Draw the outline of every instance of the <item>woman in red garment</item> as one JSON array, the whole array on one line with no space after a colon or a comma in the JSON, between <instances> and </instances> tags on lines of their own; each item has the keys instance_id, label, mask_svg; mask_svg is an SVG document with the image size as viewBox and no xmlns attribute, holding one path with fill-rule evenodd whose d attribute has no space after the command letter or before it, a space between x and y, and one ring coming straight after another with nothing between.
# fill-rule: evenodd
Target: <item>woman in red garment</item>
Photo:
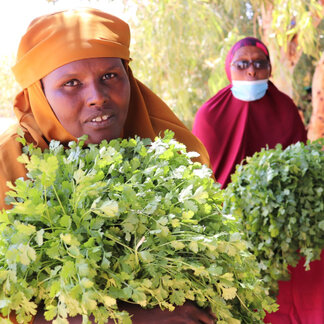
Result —
<instances>
[{"instance_id":1,"label":"woman in red garment","mask_svg":"<svg viewBox=\"0 0 324 324\"><path fill-rule=\"evenodd\" d=\"M216 179L225 187L230 180L230 176L235 170L235 165L241 162L246 156L250 156L267 145L271 148L280 143L285 147L298 141L306 142L306 131L299 115L298 110L291 99L276 88L268 79L271 73L271 65L268 51L265 45L257 39L249 37L241 40L233 46L227 56L226 63L226 71L230 84L205 103L199 110L196 116L193 129L193 133L204 143L209 153ZM268 314L264 320L265 323L280 324L324 324L324 251L322 251L321 259L310 263L310 270L306 271L304 267L304 261L303 257L295 268L290 267L291 277L290 281L280 281L277 299L279 310L275 313Z\"/></svg>"},{"instance_id":2,"label":"woman in red garment","mask_svg":"<svg viewBox=\"0 0 324 324\"><path fill-rule=\"evenodd\" d=\"M248 37L239 41L232 47L227 56L225 66L226 71L230 84L221 90L204 104L197 112L193 127L193 132L203 143L208 151L216 180L224 187L230 182L230 176L235 170L235 166L240 163L245 157L250 156L264 147L274 148L276 144L280 143L285 147L298 141L306 141L306 131L295 104L289 97L277 89L269 79L271 72L271 64L267 47L259 39Z\"/></svg>"}]
</instances>

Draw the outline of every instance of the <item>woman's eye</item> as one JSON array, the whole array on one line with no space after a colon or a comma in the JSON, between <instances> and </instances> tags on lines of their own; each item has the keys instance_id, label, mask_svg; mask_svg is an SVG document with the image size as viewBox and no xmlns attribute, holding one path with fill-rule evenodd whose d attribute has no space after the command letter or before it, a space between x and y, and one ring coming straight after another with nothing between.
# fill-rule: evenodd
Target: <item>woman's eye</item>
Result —
<instances>
[{"instance_id":1,"label":"woman's eye","mask_svg":"<svg viewBox=\"0 0 324 324\"><path fill-rule=\"evenodd\" d=\"M65 86L73 87L78 85L81 83L77 80L75 79L71 79L73 80L70 80L64 83L64 87Z\"/></svg>"},{"instance_id":2,"label":"woman's eye","mask_svg":"<svg viewBox=\"0 0 324 324\"><path fill-rule=\"evenodd\" d=\"M103 75L103 79L106 80L111 79L117 76L116 75L115 73L107 73Z\"/></svg>"}]
</instances>

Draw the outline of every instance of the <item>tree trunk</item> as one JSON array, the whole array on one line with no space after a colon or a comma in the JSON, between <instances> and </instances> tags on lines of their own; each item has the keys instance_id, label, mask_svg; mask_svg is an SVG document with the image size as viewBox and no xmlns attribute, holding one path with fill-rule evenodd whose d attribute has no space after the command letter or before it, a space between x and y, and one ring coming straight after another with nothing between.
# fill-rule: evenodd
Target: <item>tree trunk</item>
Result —
<instances>
[{"instance_id":1,"label":"tree trunk","mask_svg":"<svg viewBox=\"0 0 324 324\"><path fill-rule=\"evenodd\" d=\"M272 1L265 1L261 7L262 25L263 40L268 47L270 54L270 59L272 59L273 66L272 67L272 80L279 90L285 93L292 98L293 96L293 86L292 82L294 69L300 58L302 54L302 50L298 48L298 37L296 34L287 45L288 46L286 51L282 48L278 49L276 46L276 40L269 36L273 32L271 28L272 22L272 17L273 5ZM275 53L278 53L276 57L274 57Z\"/></svg>"},{"instance_id":2,"label":"tree trunk","mask_svg":"<svg viewBox=\"0 0 324 324\"><path fill-rule=\"evenodd\" d=\"M307 137L312 141L324 137L324 54L323 52L321 58L317 65L313 76L312 85L312 113L308 127L308 132ZM314 24L318 25L321 21L321 17L317 17ZM319 0L319 2L323 7L323 14L324 12L324 0Z\"/></svg>"},{"instance_id":3,"label":"tree trunk","mask_svg":"<svg viewBox=\"0 0 324 324\"><path fill-rule=\"evenodd\" d=\"M324 53L323 53L319 62L318 63L313 76L312 85L312 103L313 109L311 117L308 128L308 139L315 140L319 138L324 137Z\"/></svg>"},{"instance_id":4,"label":"tree trunk","mask_svg":"<svg viewBox=\"0 0 324 324\"><path fill-rule=\"evenodd\" d=\"M293 73L296 66L301 56L303 51L297 48L298 44L298 40L297 35L288 43L288 49L286 52L282 47L280 50L280 56L277 64L277 68L273 74L274 82L280 91L286 93L289 97L293 98Z\"/></svg>"}]
</instances>

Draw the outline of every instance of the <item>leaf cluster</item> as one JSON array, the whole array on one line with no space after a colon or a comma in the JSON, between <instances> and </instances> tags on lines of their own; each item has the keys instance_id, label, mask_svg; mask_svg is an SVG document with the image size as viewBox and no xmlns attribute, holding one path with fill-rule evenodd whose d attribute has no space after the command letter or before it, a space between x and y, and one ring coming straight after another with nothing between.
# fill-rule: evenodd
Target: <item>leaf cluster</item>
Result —
<instances>
[{"instance_id":1,"label":"leaf cluster","mask_svg":"<svg viewBox=\"0 0 324 324\"><path fill-rule=\"evenodd\" d=\"M191 128L195 113L202 104L219 90L229 84L225 73L224 64L226 55L231 46L240 38L250 34L251 24L245 20L244 24L238 24L240 13L244 16L246 11L245 5L236 1L204 1L199 0L161 1L157 2L153 0L144 1L135 0L126 2L136 4L136 15L129 16L133 37L131 53L133 58L131 65L134 75L148 86L163 99L186 125Z\"/></svg>"},{"instance_id":2,"label":"leaf cluster","mask_svg":"<svg viewBox=\"0 0 324 324\"><path fill-rule=\"evenodd\" d=\"M58 141L51 141L49 149L42 152L20 139L25 146L20 160L28 170L28 180L18 179L7 196L7 202L14 207L0 214L0 307L3 317L15 310L19 322L27 322L35 312L38 304L43 303L47 320L54 319L52 323L68 323L67 318L82 314L84 323L89 323L89 316L93 315L96 323L106 323L109 318L122 323L131 323L129 314L118 310L118 301L135 303L147 308L158 307L172 311L176 305L183 305L186 300L192 300L202 307L210 307L221 323L261 323L265 314L263 309L270 311L276 308L262 284L254 257L247 251L247 247L237 231L237 223L221 214L222 192L211 178L211 170L190 160L198 153L186 152L185 146L173 139L173 133L167 131L164 138L158 137L154 140L137 138L105 141L98 145L90 144L84 149L84 141L71 142L66 150Z\"/></svg>"},{"instance_id":3,"label":"leaf cluster","mask_svg":"<svg viewBox=\"0 0 324 324\"><path fill-rule=\"evenodd\" d=\"M250 250L255 254L264 278L273 292L277 291L277 280L289 280L289 273L288 266L296 266L301 257L305 257L304 265L307 270L311 261L319 258L324 245L324 162L323 139L314 142L292 144L284 150L280 144L273 149L265 149L246 159L246 164L237 165L236 171L232 178L232 182L226 189L224 196L224 212L232 214L240 221L245 238L249 243Z\"/></svg>"}]
</instances>

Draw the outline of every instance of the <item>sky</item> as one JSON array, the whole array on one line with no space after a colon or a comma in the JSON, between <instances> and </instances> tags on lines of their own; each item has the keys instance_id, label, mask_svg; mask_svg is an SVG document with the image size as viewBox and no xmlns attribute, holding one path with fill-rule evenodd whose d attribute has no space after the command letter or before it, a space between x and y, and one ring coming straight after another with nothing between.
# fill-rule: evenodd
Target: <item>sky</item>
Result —
<instances>
[{"instance_id":1,"label":"sky","mask_svg":"<svg viewBox=\"0 0 324 324\"><path fill-rule=\"evenodd\" d=\"M21 36L24 34L30 22L35 18L44 14L71 8L83 6L97 8L115 15L127 21L127 18L123 10L122 0L58 0L54 3L49 3L45 0L0 0L0 37L1 41L0 56L5 56L16 52Z\"/></svg>"}]
</instances>

